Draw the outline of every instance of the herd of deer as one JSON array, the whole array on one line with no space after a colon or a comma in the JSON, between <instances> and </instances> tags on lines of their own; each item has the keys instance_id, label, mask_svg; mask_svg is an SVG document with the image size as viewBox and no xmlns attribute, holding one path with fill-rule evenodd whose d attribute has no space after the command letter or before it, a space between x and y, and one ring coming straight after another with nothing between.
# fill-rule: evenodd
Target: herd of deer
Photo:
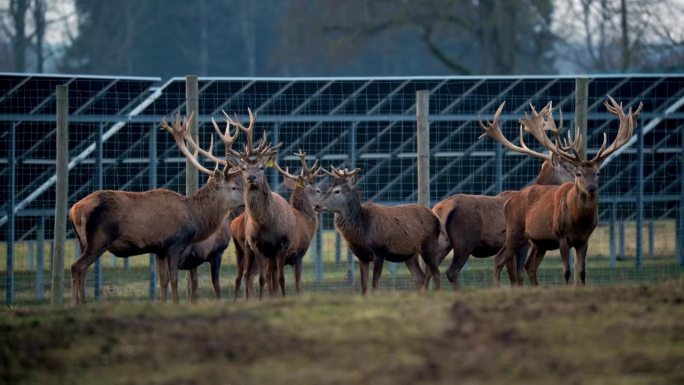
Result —
<instances>
[{"instance_id":1,"label":"herd of deer","mask_svg":"<svg viewBox=\"0 0 684 385\"><path fill-rule=\"evenodd\" d=\"M599 171L602 161L630 140L642 106L625 114L621 104L610 97L605 106L620 122L617 138L607 148L605 133L603 144L591 161L583 160L580 154L582 136L563 137L554 120L551 103L521 119L519 146L506 139L498 125L504 102L489 123L479 122L485 133L510 150L545 160L535 183L519 191L505 191L496 196L456 194L436 204L432 210L417 204L386 206L362 201L357 185L360 169L321 168L316 161L309 167L304 151L296 153L302 166L298 175L282 169L276 161L277 150L283 144L271 145L264 136L256 146L253 141L255 116L250 110L248 128L225 113L226 126L223 132L212 118L212 123L225 148L225 156L220 158L196 144L189 130L194 113L182 123L178 114L170 125L164 120L161 127L172 135L179 149L195 168L209 176L208 182L194 194L186 196L164 189L141 192L98 190L74 204L69 213L82 253L72 267L72 304L84 303L85 272L106 250L121 258L150 252L156 254L161 302L166 301L170 281L173 302L178 302L178 270L188 270L188 297L191 302L197 297L197 266L209 261L215 296L220 299L219 269L222 256L232 237L236 249L237 269L233 297L237 298L243 279L245 298L252 296L252 281L258 275L260 299L266 283L270 295L285 294L284 266L293 266L296 291L301 292L302 259L317 229L319 212L335 212L335 226L359 261L362 293L367 293L369 265L373 262L373 289L378 289L384 261L404 262L413 277L417 289L427 290L432 278L436 290L440 287L439 265L453 249L453 258L446 274L454 289L459 288L458 275L470 255L480 258L495 255L495 285L499 284L501 271L505 266L512 285L522 285L523 265L532 285L537 285L536 271L547 250L560 249L565 281L570 282L569 249L575 247L580 281L585 283L585 263L588 240L597 224ZM269 188L265 172L271 166L283 175L286 186L293 190L289 202ZM531 134L549 153L532 151L524 142L523 132ZM317 186L316 179L326 175L333 179L325 194ZM240 132L245 132L246 142L241 152L232 148ZM214 170L206 169L197 159L200 154L217 165ZM425 271L419 266L419 254L424 263Z\"/></svg>"}]
</instances>

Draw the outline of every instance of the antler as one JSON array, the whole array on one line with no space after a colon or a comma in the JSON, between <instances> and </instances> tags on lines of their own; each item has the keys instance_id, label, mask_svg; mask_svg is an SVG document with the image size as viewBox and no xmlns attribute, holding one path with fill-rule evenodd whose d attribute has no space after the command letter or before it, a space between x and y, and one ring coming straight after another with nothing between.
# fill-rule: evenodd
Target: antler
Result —
<instances>
[{"instance_id":1,"label":"antler","mask_svg":"<svg viewBox=\"0 0 684 385\"><path fill-rule=\"evenodd\" d=\"M579 151L581 140L581 136L577 130L574 140L570 140L570 137L562 138L559 129L557 129L552 115L552 102L549 102L538 114L533 105L530 105L532 110L531 115L525 114L525 118L519 120L525 131L529 132L540 144L563 160L571 163L577 165L581 164L582 160ZM545 131L551 131L555 138L555 145L547 135Z\"/></svg>"},{"instance_id":2,"label":"antler","mask_svg":"<svg viewBox=\"0 0 684 385\"><path fill-rule=\"evenodd\" d=\"M328 170L322 169L325 173L336 179L342 180L346 180L354 176L358 176L358 173L362 171L359 167L351 171L346 168L341 170L334 167L335 166L330 166L331 172L326 171Z\"/></svg>"},{"instance_id":3,"label":"antler","mask_svg":"<svg viewBox=\"0 0 684 385\"><path fill-rule=\"evenodd\" d=\"M620 123L617 136L612 144L606 149L607 136L604 132L603 144L591 162L596 163L600 163L612 153L627 143L633 134L633 131L637 124L637 119L643 107L642 101L633 113L631 105L626 116L623 110L622 103L618 103L610 96L608 96L609 101L603 102L609 112L618 116Z\"/></svg>"},{"instance_id":4,"label":"antler","mask_svg":"<svg viewBox=\"0 0 684 385\"><path fill-rule=\"evenodd\" d=\"M505 138L499 126L499 119L506 102L502 102L495 113L494 120L486 125L480 120L477 121L485 132L479 137L489 136L507 148L515 152L526 154L545 160L551 161L551 155L537 152L530 149L525 144L523 136L523 127L520 128L520 146L515 145ZM533 106L533 118L540 127L545 115L550 109L550 104L542 110L542 114L537 114ZM543 131L543 127L539 129Z\"/></svg>"},{"instance_id":5,"label":"antler","mask_svg":"<svg viewBox=\"0 0 684 385\"><path fill-rule=\"evenodd\" d=\"M294 175L289 173L287 170L283 170L276 162L275 165L276 169L280 172L286 177L296 181L300 177L301 177L311 182L317 177L321 169L318 165L318 160L315 160L314 164L309 168L306 162L306 154L301 149L296 153L293 154L298 157L302 166L299 176Z\"/></svg>"},{"instance_id":6,"label":"antler","mask_svg":"<svg viewBox=\"0 0 684 385\"><path fill-rule=\"evenodd\" d=\"M232 150L232 146L237 139L240 130L236 128L234 135L230 136L230 126L231 122L230 118L226 112L222 110L222 112L226 119L226 124L225 131L226 132L222 133L213 117L211 118L213 126L219 137L224 144L226 160L230 159L233 155L234 150Z\"/></svg>"},{"instance_id":7,"label":"antler","mask_svg":"<svg viewBox=\"0 0 684 385\"><path fill-rule=\"evenodd\" d=\"M249 127L242 125L237 116L237 114L234 115L235 119L234 121L226 114L224 113L227 119L227 123L233 125L246 133L247 141L245 145L243 154L248 157L256 156L257 157L269 157L276 153L278 148L280 148L283 144L282 142L274 146L272 146L267 142L266 131L256 148L254 148L253 143L254 126L255 122L255 116L249 107L248 110L250 120ZM233 157L240 157L241 154L231 149L229 154Z\"/></svg>"},{"instance_id":8,"label":"antler","mask_svg":"<svg viewBox=\"0 0 684 385\"><path fill-rule=\"evenodd\" d=\"M200 164L196 157L198 152L210 159L218 164L222 164L220 160L211 155L211 145L209 151L202 150L193 140L190 133L190 127L194 114L194 110L181 125L180 119L180 113L176 112L176 119L172 122L170 127L167 123L164 115L161 128L171 133L175 141L181 152L198 170L208 175L213 176L214 172L206 168ZM195 150L195 154L191 154L184 141L187 140ZM226 161L222 161L224 165Z\"/></svg>"}]
</instances>

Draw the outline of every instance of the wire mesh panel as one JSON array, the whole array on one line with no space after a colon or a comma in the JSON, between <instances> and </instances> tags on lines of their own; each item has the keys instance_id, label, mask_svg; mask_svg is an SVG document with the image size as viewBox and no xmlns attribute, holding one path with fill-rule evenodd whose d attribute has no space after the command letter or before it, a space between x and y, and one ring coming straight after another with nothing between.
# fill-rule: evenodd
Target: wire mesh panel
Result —
<instances>
[{"instance_id":1,"label":"wire mesh panel","mask_svg":"<svg viewBox=\"0 0 684 385\"><path fill-rule=\"evenodd\" d=\"M419 89L430 93L430 188L432 204L456 193L494 195L503 190L519 189L533 182L540 170L540 160L503 150L490 138L482 138L477 119L490 119L500 103L506 102L501 119L502 130L510 138L518 138L518 121L534 104L538 109L551 100L556 110L555 119L567 129L575 129L575 79L570 77L452 77L442 78L199 78L199 142L207 148L213 130L211 118L224 125L222 110L246 122L248 107L256 113L257 136L265 131L271 141L284 143L276 158L280 165L296 171L300 163L293 153L301 148L311 160L319 158L324 166L358 167L363 170L358 184L362 199L389 205L417 202L415 97ZM26 202L17 210L16 269L17 281L17 301L29 301L36 293L35 273L41 221L45 230L43 259L49 261L55 187L40 188L54 175L54 101L49 100L56 84L70 84L70 158L77 161L70 173L69 205L100 188L140 191L158 187L184 192L185 161L168 132L159 131L160 119L185 111L185 78L175 78L158 85L158 79L62 78L33 80L26 76L5 75L2 80L0 157L8 164L9 126L17 125L17 203ZM589 78L587 138L588 157L593 157L601 144L604 131L612 142L618 127L617 119L602 106L609 94L628 107L645 103L633 141L605 162L601 171L599 224L589 245L588 281L593 284L654 280L681 274L677 258L677 222L681 216L684 76L633 75L629 76L598 76ZM333 214L320 214L320 241L314 240L304 261L305 290L358 291L358 267L333 227ZM106 253L102 258L104 298L149 298L149 256L130 257L128 264ZM492 259L470 259L461 275L462 286L491 286ZM386 266L381 286L386 289L414 289L406 267L390 264ZM544 284L561 283L562 277L558 255L550 251L538 276ZM227 296L235 273L235 254L230 246L224 254L221 276ZM271 189L289 198L290 193L274 170L267 170ZM100 166L93 146L100 130L104 133L101 155L102 187L95 176ZM208 267L200 268L202 298L211 297ZM78 255L71 231L69 247L67 265ZM0 183L7 186L8 168L3 166ZM4 217L10 192L2 190ZM7 224L1 223L0 234L7 241ZM88 274L88 296L92 296L92 273ZM215 143L214 153L223 154L222 142ZM288 292L294 288L290 273L286 277ZM542 151L530 137L526 144ZM636 267L639 246L642 266ZM448 266L449 258L441 266L442 271ZM241 148L244 138L240 137L237 147ZM207 178L200 174L200 186Z\"/></svg>"}]
</instances>

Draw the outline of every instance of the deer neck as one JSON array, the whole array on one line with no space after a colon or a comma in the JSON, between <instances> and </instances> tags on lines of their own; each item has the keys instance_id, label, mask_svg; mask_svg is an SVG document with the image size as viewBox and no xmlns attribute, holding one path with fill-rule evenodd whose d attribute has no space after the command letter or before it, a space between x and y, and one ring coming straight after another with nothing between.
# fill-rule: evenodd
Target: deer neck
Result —
<instances>
[{"instance_id":1,"label":"deer neck","mask_svg":"<svg viewBox=\"0 0 684 385\"><path fill-rule=\"evenodd\" d=\"M354 243L353 241L364 239L368 230L368 213L360 203L360 199L355 199L353 202L335 215L335 226L344 236L350 243Z\"/></svg>"},{"instance_id":2,"label":"deer neck","mask_svg":"<svg viewBox=\"0 0 684 385\"><path fill-rule=\"evenodd\" d=\"M262 224L268 224L274 222L276 214L273 209L274 203L271 195L272 193L267 182L258 189L245 189L244 195L245 205L245 210L255 223L256 222Z\"/></svg>"},{"instance_id":3,"label":"deer neck","mask_svg":"<svg viewBox=\"0 0 684 385\"><path fill-rule=\"evenodd\" d=\"M302 187L296 187L290 199L290 206L299 211L303 214L308 218L316 218L317 216L310 201Z\"/></svg>"},{"instance_id":4,"label":"deer neck","mask_svg":"<svg viewBox=\"0 0 684 385\"><path fill-rule=\"evenodd\" d=\"M209 179L209 181L200 189L191 195L186 197L186 201L190 214L198 230L198 237L202 238L214 232L220 224L230 207L227 207L226 200L222 198L216 189L216 184L213 179Z\"/></svg>"},{"instance_id":5,"label":"deer neck","mask_svg":"<svg viewBox=\"0 0 684 385\"><path fill-rule=\"evenodd\" d=\"M568 205L571 209L572 216L575 221L594 220L597 218L598 212L598 193L591 194L587 194L581 191L581 190L575 183L568 194Z\"/></svg>"}]
</instances>

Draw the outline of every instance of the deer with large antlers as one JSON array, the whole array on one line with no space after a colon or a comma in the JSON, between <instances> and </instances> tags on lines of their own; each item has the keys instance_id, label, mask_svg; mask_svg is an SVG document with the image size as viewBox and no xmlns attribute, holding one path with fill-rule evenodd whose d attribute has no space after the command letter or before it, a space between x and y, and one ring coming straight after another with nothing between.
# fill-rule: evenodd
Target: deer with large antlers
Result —
<instances>
[{"instance_id":1,"label":"deer with large antlers","mask_svg":"<svg viewBox=\"0 0 684 385\"><path fill-rule=\"evenodd\" d=\"M193 140L188 129L195 113L191 114L181 125L179 113L170 126L164 118L162 128L172 134L176 143L183 154L196 169L210 176L206 185L188 197L166 189L158 189L142 192L132 192L108 190L101 190L90 194L73 205L69 213L81 250L81 255L71 267L72 275L71 304L85 303L84 283L87 268L106 251L123 258L144 253L156 253L160 292L160 301L166 302L169 281L171 284L173 301L178 302L177 282L180 257L184 249L195 242L201 241L215 232L228 212L243 204L242 181L236 176L241 172L227 161L213 156L211 148L207 151L200 148ZM218 164L214 170L206 169L196 158L198 152ZM238 135L230 136L226 126L226 134L221 134L228 150ZM194 155L186 146L186 142L196 150ZM222 165L223 169L219 170L218 165Z\"/></svg>"},{"instance_id":2,"label":"deer with large antlers","mask_svg":"<svg viewBox=\"0 0 684 385\"><path fill-rule=\"evenodd\" d=\"M633 113L631 107L626 115L622 106L609 96L605 104L607 110L618 117L620 122L617 136L611 145L606 148L607 138L604 132L603 143L593 159L585 160L580 156L581 136L577 131L574 138L562 138L553 120L551 102L538 112L532 107L531 114L520 120L520 146L515 145L506 139L495 121L483 127L486 134L511 150L535 156L540 154L527 147L523 139L523 132L528 132L545 148L558 157L573 170L574 181L557 186L530 186L513 195L504 206L506 225L506 236L504 245L495 257L495 283L499 285L501 269L505 266L516 273L513 282L522 284L522 277L518 273L516 253L530 241L533 247L525 265L531 284L538 285L536 271L547 250L560 250L565 282L569 283L570 274L569 263L569 250L574 247L576 252L576 266L581 284L585 284L586 272L586 257L588 241L597 224L599 196L598 183L601 164L608 156L627 143L632 135L642 108L641 102ZM553 141L546 135L547 130L554 135Z\"/></svg>"},{"instance_id":3,"label":"deer with large antlers","mask_svg":"<svg viewBox=\"0 0 684 385\"><path fill-rule=\"evenodd\" d=\"M293 155L298 157L302 166L299 174L291 174L288 170L284 170L275 162L274 166L284 177L284 185L293 191L289 202L295 216L296 225L288 252L285 258L285 264L293 267L295 283L297 294L302 292L301 276L302 260L308 249L318 227L318 215L313 209L314 203L321 197L321 190L315 183L320 174L320 170L317 159L310 168L306 161L306 154L300 150ZM234 241L238 270L235 281L234 294L236 300L243 276L246 280L245 297L249 298L251 288L251 281L257 272L252 261L248 261L255 256L247 246L244 228L246 218L244 214L235 219L231 227L235 236ZM267 273L267 279L272 279L276 277L273 273L272 264L267 263ZM249 272L247 266L253 266ZM259 287L261 293L264 287Z\"/></svg>"},{"instance_id":4,"label":"deer with large antlers","mask_svg":"<svg viewBox=\"0 0 684 385\"><path fill-rule=\"evenodd\" d=\"M360 169L348 170L331 167L331 172L326 171L333 179L333 183L315 207L315 211L330 211L335 213L335 227L345 240L359 261L362 295L367 293L369 265L373 261L373 276L372 287L375 291L379 286L384 261L397 262L404 262L414 279L417 288L427 290L431 278L435 278L435 290L440 287L437 259L437 241L440 234L440 220L426 207L416 204L393 206L384 206L369 202L361 204L360 193L356 186ZM418 263L418 254L422 257L428 271L425 275Z\"/></svg>"},{"instance_id":5,"label":"deer with large antlers","mask_svg":"<svg viewBox=\"0 0 684 385\"><path fill-rule=\"evenodd\" d=\"M439 264L443 261L448 253L453 249L453 257L449 266L446 271L446 275L455 290L459 287L459 273L471 255L477 258L485 258L495 255L504 244L506 227L504 215L504 203L517 191L509 190L494 196L463 194L455 194L439 202L433 206L432 210L440 219L442 230L439 242ZM533 183L537 185L559 185L573 180L574 176L567 166L552 153L535 153L535 157L543 160L539 173ZM524 262L528 249L524 247L518 252L518 261ZM494 121L497 126L505 103L502 103L494 117ZM509 276L513 273L508 270Z\"/></svg>"},{"instance_id":6,"label":"deer with large antlers","mask_svg":"<svg viewBox=\"0 0 684 385\"><path fill-rule=\"evenodd\" d=\"M260 287L264 286L266 273L267 260L271 269L270 274L277 282L281 295L285 295L284 267L287 258L295 244L297 233L297 217L287 201L278 194L272 191L267 181L265 170L276 165L274 158L281 143L274 146L267 142L265 132L261 141L255 146L253 142L254 125L256 119L252 111L248 109L250 122L248 128L241 124L236 115L234 120L227 118L229 123L245 133L247 139L242 152L230 149L230 155L242 171L244 183L245 221L244 226L245 242L249 251L254 254L254 258L247 258L247 271L251 272L255 263L258 267ZM275 286L269 278L268 287L270 296L275 295ZM252 285L246 284L247 289Z\"/></svg>"}]
</instances>

